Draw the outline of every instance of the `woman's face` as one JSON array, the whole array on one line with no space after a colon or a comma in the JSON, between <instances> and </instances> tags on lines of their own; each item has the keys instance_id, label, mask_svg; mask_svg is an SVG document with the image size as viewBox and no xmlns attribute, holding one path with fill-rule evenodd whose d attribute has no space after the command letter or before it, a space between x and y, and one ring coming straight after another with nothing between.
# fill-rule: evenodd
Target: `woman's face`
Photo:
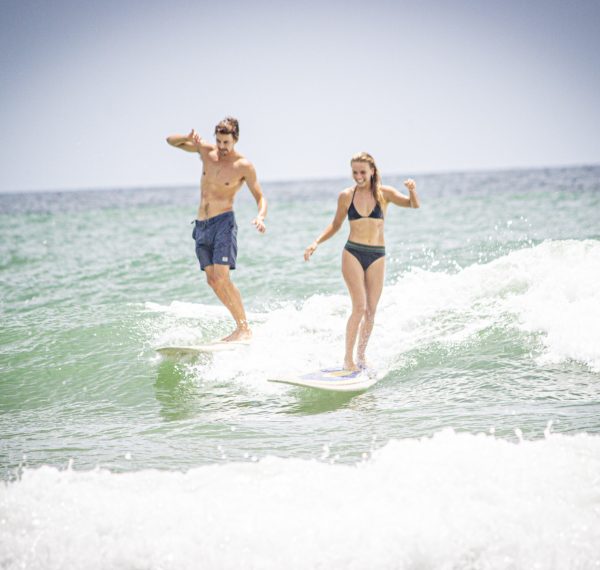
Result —
<instances>
[{"instance_id":1,"label":"woman's face","mask_svg":"<svg viewBox=\"0 0 600 570\"><path fill-rule=\"evenodd\" d=\"M352 172L352 176L358 187L370 186L371 177L374 175L374 171L371 166L368 162L356 161L351 162Z\"/></svg>"}]
</instances>

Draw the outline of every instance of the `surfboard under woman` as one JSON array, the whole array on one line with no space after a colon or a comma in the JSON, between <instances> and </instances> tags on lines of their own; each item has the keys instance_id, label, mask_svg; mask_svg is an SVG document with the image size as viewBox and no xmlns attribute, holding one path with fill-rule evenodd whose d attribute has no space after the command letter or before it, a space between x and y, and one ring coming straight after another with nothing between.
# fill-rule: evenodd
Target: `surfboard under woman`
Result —
<instances>
[{"instance_id":1,"label":"surfboard under woman","mask_svg":"<svg viewBox=\"0 0 600 570\"><path fill-rule=\"evenodd\" d=\"M414 180L408 179L403 182L410 195L404 195L391 186L382 185L379 172L372 156L365 152L354 154L351 160L352 175L356 185L345 189L339 194L336 212L332 221L315 241L305 249L304 257L307 262L319 245L333 236L340 229L346 215L349 221L350 233L342 254L342 273L352 301L352 312L347 322L344 361L343 365L345 370L355 370L366 366L366 349L373 327L378 302L383 288L385 264L384 220L389 203L408 208L419 208L420 204ZM356 346L356 363L353 357Z\"/></svg>"}]
</instances>

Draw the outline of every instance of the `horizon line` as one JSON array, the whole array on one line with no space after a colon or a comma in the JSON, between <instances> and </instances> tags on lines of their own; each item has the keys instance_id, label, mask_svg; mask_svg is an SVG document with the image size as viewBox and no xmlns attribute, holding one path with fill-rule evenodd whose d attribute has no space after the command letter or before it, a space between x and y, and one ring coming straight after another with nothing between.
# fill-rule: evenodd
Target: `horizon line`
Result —
<instances>
[{"instance_id":1,"label":"horizon line","mask_svg":"<svg viewBox=\"0 0 600 570\"><path fill-rule=\"evenodd\" d=\"M162 188L171 189L192 188L196 186L188 183L180 184L173 184L132 185L122 186L116 185L111 187L103 186L97 186L53 188L24 189L14 190L0 190L1 195L48 193L75 192L96 192L120 190L124 191L141 190L150 190ZM600 167L600 162L595 163L585 163L544 166L521 166L490 168L476 168L464 170L460 169L456 170L424 171L414 173L410 176L428 176L458 174L476 174L521 171L557 170ZM303 182L335 181L348 177L343 175L282 179L271 179L261 180L261 184L286 184ZM398 177L403 175L397 173L386 174L386 177Z\"/></svg>"}]
</instances>

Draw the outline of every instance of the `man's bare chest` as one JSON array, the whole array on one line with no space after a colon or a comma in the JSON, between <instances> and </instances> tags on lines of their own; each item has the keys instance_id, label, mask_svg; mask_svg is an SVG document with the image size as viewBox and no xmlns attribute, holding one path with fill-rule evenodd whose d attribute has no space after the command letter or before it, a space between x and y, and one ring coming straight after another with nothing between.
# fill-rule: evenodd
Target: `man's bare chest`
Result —
<instances>
[{"instance_id":1,"label":"man's bare chest","mask_svg":"<svg viewBox=\"0 0 600 570\"><path fill-rule=\"evenodd\" d=\"M203 170L202 179L204 183L212 184L226 188L239 187L243 181L243 174L242 170L237 164L223 161L215 160L211 157L203 162Z\"/></svg>"}]
</instances>

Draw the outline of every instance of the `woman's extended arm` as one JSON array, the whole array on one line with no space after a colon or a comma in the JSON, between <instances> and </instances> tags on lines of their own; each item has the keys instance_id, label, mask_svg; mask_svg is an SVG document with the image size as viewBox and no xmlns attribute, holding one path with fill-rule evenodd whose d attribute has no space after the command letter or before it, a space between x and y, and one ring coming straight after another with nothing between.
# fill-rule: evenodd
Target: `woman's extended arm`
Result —
<instances>
[{"instance_id":1,"label":"woman's extended arm","mask_svg":"<svg viewBox=\"0 0 600 570\"><path fill-rule=\"evenodd\" d=\"M410 208L420 208L420 203L419 198L416 192L416 183L411 178L404 181L404 186L408 189L409 193L408 197L402 194L394 188L389 186L382 186L381 189L385 199L389 202L399 206Z\"/></svg>"},{"instance_id":2,"label":"woman's extended arm","mask_svg":"<svg viewBox=\"0 0 600 570\"><path fill-rule=\"evenodd\" d=\"M348 201L349 195L347 191L342 191L338 198L337 210L333 220L325 229L319 237L310 245L305 249L304 256L305 261L308 261L310 257L314 252L319 244L331 238L340 228L344 220L344 218L348 210L349 205Z\"/></svg>"}]
</instances>

